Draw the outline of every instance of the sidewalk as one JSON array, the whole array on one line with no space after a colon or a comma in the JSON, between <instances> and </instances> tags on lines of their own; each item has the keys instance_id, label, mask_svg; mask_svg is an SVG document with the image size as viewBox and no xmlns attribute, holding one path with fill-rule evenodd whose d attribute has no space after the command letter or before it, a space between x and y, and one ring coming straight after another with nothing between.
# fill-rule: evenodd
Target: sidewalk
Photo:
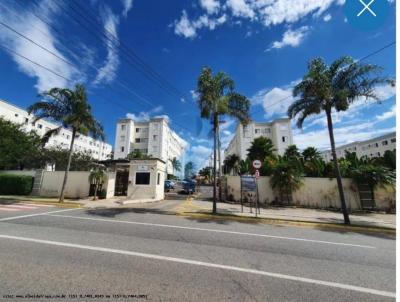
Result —
<instances>
[{"instance_id":1,"label":"sidewalk","mask_svg":"<svg viewBox=\"0 0 400 302\"><path fill-rule=\"evenodd\" d=\"M260 214L257 214L258 218L263 218L271 220L277 220L297 222L333 224L339 224L343 225L343 216L341 212L336 212L324 210L289 207L271 207L266 209L260 208ZM364 213L359 213L350 214L351 226L370 227L396 229L396 214ZM210 214L212 210L212 201L192 200L182 204L178 211L181 215L198 213L199 214ZM245 218L255 217L255 212L254 207L251 214L249 207L244 206L242 214L240 204L217 203L217 210L218 214L239 216Z\"/></svg>"}]
</instances>

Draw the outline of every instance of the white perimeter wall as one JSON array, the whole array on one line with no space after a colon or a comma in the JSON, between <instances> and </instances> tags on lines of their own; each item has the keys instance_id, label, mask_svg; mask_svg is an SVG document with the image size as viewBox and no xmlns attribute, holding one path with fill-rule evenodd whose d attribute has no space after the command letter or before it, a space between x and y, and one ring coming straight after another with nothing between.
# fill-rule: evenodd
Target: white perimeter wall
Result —
<instances>
[{"instance_id":1,"label":"white perimeter wall","mask_svg":"<svg viewBox=\"0 0 400 302\"><path fill-rule=\"evenodd\" d=\"M89 193L90 184L88 179L90 172L84 171L70 171L69 174L66 187L65 196L67 198L84 198L88 197ZM42 183L40 191L40 196L51 197L58 197L61 192L62 183L64 178L64 171L44 171L43 174Z\"/></svg>"},{"instance_id":2,"label":"white perimeter wall","mask_svg":"<svg viewBox=\"0 0 400 302\"><path fill-rule=\"evenodd\" d=\"M303 177L302 180L303 184L298 191L293 192L293 205L320 208L336 208L340 209L340 201L336 179ZM362 209L357 188L353 183L351 179L342 179L343 183L346 202L349 209L358 210ZM378 209L385 210L391 207L391 203L395 202L395 192L393 188L378 188L375 192L375 201ZM260 199L260 203L270 204L273 200L279 196L279 192L274 192L270 184L270 177L260 177L258 184ZM240 201L240 176L227 176L228 196L232 195L235 201Z\"/></svg>"}]
</instances>

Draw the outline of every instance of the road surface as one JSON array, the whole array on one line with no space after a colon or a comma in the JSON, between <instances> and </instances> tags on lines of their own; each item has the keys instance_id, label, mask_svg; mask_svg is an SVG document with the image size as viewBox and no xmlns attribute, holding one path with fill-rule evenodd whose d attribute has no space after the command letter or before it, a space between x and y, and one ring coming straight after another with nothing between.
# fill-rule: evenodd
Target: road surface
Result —
<instances>
[{"instance_id":1,"label":"road surface","mask_svg":"<svg viewBox=\"0 0 400 302\"><path fill-rule=\"evenodd\" d=\"M65 209L30 205L14 206L17 210L2 210L5 205L0 205L0 301L220 301L394 301L395 289L395 239L378 236L336 232L299 227L249 224L229 221L214 221L196 220L170 215L167 211L170 205L176 206L177 202L171 202L144 209L132 208L87 210L83 209Z\"/></svg>"}]
</instances>

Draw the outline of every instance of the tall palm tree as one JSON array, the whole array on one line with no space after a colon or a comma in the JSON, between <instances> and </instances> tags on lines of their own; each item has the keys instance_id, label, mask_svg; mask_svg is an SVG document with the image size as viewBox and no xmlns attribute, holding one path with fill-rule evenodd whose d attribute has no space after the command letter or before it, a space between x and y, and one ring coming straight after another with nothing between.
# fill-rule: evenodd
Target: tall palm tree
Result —
<instances>
[{"instance_id":1,"label":"tall palm tree","mask_svg":"<svg viewBox=\"0 0 400 302\"><path fill-rule=\"evenodd\" d=\"M45 99L35 103L28 108L28 112L36 115L34 122L40 119L47 118L52 120L61 124L61 127L53 129L48 131L45 136L47 138L56 133L63 127L71 130L72 134L71 141L69 149L67 166L65 171L64 178L59 199L60 203L64 201L65 189L68 177L68 173L70 168L75 138L80 134L85 135L90 135L94 138L100 138L104 140L104 135L103 128L99 122L93 117L90 104L88 104L86 91L84 86L78 83L73 89L63 88L53 88L41 94Z\"/></svg>"},{"instance_id":2,"label":"tall palm tree","mask_svg":"<svg viewBox=\"0 0 400 302\"><path fill-rule=\"evenodd\" d=\"M177 172L181 171L181 163L175 156L171 161L172 166L173 170L173 174L176 172L174 171L179 171Z\"/></svg>"},{"instance_id":3,"label":"tall palm tree","mask_svg":"<svg viewBox=\"0 0 400 302\"><path fill-rule=\"evenodd\" d=\"M329 66L320 58L313 59L308 65L308 70L300 83L296 85L293 91L293 96L298 98L288 109L288 116L292 118L298 116L297 122L297 126L301 128L305 119L312 115L316 114L325 113L326 115L334 167L337 180L342 210L344 217L344 222L350 225L350 221L346 205L341 176L336 153L334 136L332 118L332 111L344 111L348 109L350 104L361 97L378 99L374 92L375 85L389 82L389 80L384 78L378 77L377 73L382 69L377 66L369 64L363 64L355 61L350 57L344 56L335 61Z\"/></svg>"},{"instance_id":4,"label":"tall palm tree","mask_svg":"<svg viewBox=\"0 0 400 302\"><path fill-rule=\"evenodd\" d=\"M214 161L213 165L214 175L216 175L217 157L217 149L220 150L219 137L219 131L220 117L226 115L231 116L237 119L243 124L247 124L249 120L250 101L244 96L239 94L234 91L234 83L232 79L223 72L219 72L214 76L210 67L204 67L198 79L197 87L198 99L198 104L202 118L209 119L212 125L214 138ZM216 181L216 177L214 177L213 202L213 213L215 214L217 210L216 205L216 189L217 185Z\"/></svg>"}]
</instances>

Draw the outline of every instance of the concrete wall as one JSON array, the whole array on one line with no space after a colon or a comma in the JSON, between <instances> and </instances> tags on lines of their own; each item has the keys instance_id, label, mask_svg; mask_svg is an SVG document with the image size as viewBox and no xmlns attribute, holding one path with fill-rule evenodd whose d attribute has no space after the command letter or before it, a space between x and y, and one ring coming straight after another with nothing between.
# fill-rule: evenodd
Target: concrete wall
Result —
<instances>
[{"instance_id":1,"label":"concrete wall","mask_svg":"<svg viewBox=\"0 0 400 302\"><path fill-rule=\"evenodd\" d=\"M31 177L35 176L35 174L36 170L0 170L0 174L7 174L16 175L33 176Z\"/></svg>"},{"instance_id":2,"label":"concrete wall","mask_svg":"<svg viewBox=\"0 0 400 302\"><path fill-rule=\"evenodd\" d=\"M302 179L303 184L298 191L293 192L292 196L293 200L292 204L300 206L319 208L335 208L340 209L340 201L337 186L336 179L322 178L314 178L308 177ZM344 192L348 208L354 210L361 210L361 205L358 190L351 179L343 179ZM396 198L394 189L389 187L387 188L377 188L375 195L377 209L386 210L392 208ZM270 184L270 177L261 177L258 181L258 186L260 199L260 203L269 204L275 199L278 199L279 193L274 191ZM227 176L227 196L232 195L234 200L240 202L240 176Z\"/></svg>"},{"instance_id":3,"label":"concrete wall","mask_svg":"<svg viewBox=\"0 0 400 302\"><path fill-rule=\"evenodd\" d=\"M84 198L88 197L89 193L90 184L88 179L90 172L82 171L73 171L69 173L66 188L65 197L70 198ZM56 171L52 172L48 171L43 171L43 177L40 192L40 196L51 197L57 197L61 194L61 189L64 176L64 171Z\"/></svg>"},{"instance_id":4,"label":"concrete wall","mask_svg":"<svg viewBox=\"0 0 400 302\"><path fill-rule=\"evenodd\" d=\"M106 198L110 198L114 196L115 190L115 181L116 173L114 172L108 172L107 177L107 179L104 185L104 187L106 190Z\"/></svg>"}]
</instances>

